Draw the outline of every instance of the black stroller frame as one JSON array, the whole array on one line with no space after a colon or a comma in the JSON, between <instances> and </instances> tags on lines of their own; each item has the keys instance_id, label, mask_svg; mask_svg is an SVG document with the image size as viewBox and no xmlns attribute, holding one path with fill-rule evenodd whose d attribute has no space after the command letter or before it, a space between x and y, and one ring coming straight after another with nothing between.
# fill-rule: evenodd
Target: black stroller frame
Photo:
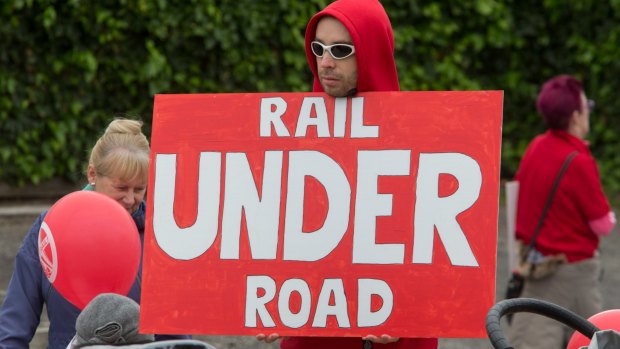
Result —
<instances>
[{"instance_id":1,"label":"black stroller frame","mask_svg":"<svg viewBox=\"0 0 620 349\"><path fill-rule=\"evenodd\" d=\"M493 306L486 315L486 330L490 341L495 349L514 349L508 342L502 330L500 320L502 316L519 312L529 312L545 316L560 322L574 329L589 338L593 337L595 333L602 330L589 321L569 310L555 304L541 300L529 298L515 298L500 301Z\"/></svg>"}]
</instances>

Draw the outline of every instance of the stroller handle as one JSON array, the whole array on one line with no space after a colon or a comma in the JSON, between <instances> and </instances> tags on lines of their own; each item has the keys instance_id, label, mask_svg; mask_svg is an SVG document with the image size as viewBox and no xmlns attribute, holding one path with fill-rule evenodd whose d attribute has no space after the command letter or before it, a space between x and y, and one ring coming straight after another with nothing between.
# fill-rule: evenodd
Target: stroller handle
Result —
<instances>
[{"instance_id":1,"label":"stroller handle","mask_svg":"<svg viewBox=\"0 0 620 349\"><path fill-rule=\"evenodd\" d=\"M519 312L529 312L545 316L558 321L572 328L590 338L600 329L587 320L569 310L555 304L541 300L529 298L514 298L500 301L493 306L486 315L486 328L488 336L492 344L495 349L512 349L502 331L500 320L503 315Z\"/></svg>"}]
</instances>

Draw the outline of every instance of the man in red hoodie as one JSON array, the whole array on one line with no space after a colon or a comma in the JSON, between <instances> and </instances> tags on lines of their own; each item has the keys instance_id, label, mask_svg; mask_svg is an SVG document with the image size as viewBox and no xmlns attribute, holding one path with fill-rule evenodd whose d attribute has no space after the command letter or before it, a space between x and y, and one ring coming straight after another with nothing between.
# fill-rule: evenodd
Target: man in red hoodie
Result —
<instances>
[{"instance_id":1,"label":"man in red hoodie","mask_svg":"<svg viewBox=\"0 0 620 349\"><path fill-rule=\"evenodd\" d=\"M394 42L392 28L387 14L378 0L337 0L312 17L307 27L305 35L305 49L308 62L314 76L313 91L326 93L335 97L352 96L359 92L382 91L400 91L394 55ZM282 337L280 348L285 349L304 349L308 348L337 349L383 348L388 349L437 349L438 342L436 338L395 338L385 334L379 336L369 335L363 338L349 337ZM259 335L259 339L271 342L279 338L277 334Z\"/></svg>"}]
</instances>

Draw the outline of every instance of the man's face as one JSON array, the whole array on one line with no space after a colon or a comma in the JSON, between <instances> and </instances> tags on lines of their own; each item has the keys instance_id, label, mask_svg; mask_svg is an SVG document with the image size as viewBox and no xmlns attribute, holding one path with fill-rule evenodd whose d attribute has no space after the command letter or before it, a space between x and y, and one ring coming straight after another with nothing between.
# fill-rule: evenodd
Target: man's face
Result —
<instances>
[{"instance_id":1,"label":"man's face","mask_svg":"<svg viewBox=\"0 0 620 349\"><path fill-rule=\"evenodd\" d=\"M334 59L326 49L322 57L316 57L319 80L325 92L330 95L336 97L346 96L349 92L357 86L357 63L355 54L343 59ZM352 40L348 31L342 23L333 17L324 17L319 21L316 29L315 40L325 45L342 44L353 44Z\"/></svg>"}]
</instances>

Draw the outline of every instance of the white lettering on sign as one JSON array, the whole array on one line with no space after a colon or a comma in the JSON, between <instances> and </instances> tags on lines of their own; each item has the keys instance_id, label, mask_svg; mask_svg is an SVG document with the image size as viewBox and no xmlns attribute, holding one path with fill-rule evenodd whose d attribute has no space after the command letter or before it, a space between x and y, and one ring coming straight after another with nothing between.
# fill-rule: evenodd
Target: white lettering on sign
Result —
<instances>
[{"instance_id":1,"label":"white lettering on sign","mask_svg":"<svg viewBox=\"0 0 620 349\"><path fill-rule=\"evenodd\" d=\"M352 109L351 134L351 138L375 138L379 137L379 130L378 126L370 125L364 125L363 108L363 104L364 100L363 97L356 97L351 99Z\"/></svg>"},{"instance_id":2,"label":"white lettering on sign","mask_svg":"<svg viewBox=\"0 0 620 349\"><path fill-rule=\"evenodd\" d=\"M346 124L347 102L347 98L335 98L334 117L334 137L338 138L342 138L345 136Z\"/></svg>"},{"instance_id":3,"label":"white lettering on sign","mask_svg":"<svg viewBox=\"0 0 620 349\"><path fill-rule=\"evenodd\" d=\"M479 266L477 262L465 235L456 219L457 215L471 207L479 197L482 180L481 170L477 162L469 156L457 153L437 153L433 154L420 154L416 190L416 198L414 222L414 232L413 263L432 264L433 243L435 227L453 265L466 266ZM458 191L447 197L439 197L438 188L439 175L443 173L452 175L458 180L459 186Z\"/></svg>"},{"instance_id":4,"label":"white lettering on sign","mask_svg":"<svg viewBox=\"0 0 620 349\"><path fill-rule=\"evenodd\" d=\"M277 136L283 137L284 136L288 137L290 135L286 126L281 119L287 108L287 103L282 97L274 97L270 98L264 98L261 100L260 121L260 137L271 137L271 126L273 125Z\"/></svg>"},{"instance_id":5,"label":"white lettering on sign","mask_svg":"<svg viewBox=\"0 0 620 349\"><path fill-rule=\"evenodd\" d=\"M246 291L245 322L245 326L250 327L257 327L257 314L261 321L264 328L265 327L275 327L275 324L269 312L266 308L266 304L270 302L275 297L276 291L276 285L275 280L268 276L247 276ZM262 296L258 296L260 290L262 290L263 294Z\"/></svg>"},{"instance_id":6,"label":"white lettering on sign","mask_svg":"<svg viewBox=\"0 0 620 349\"><path fill-rule=\"evenodd\" d=\"M317 307L312 325L312 327L327 327L327 316L335 316L340 328L347 328L351 327L347 308L347 301L342 280L343 279L325 279L317 301ZM334 304L330 306L330 300L333 294L334 300Z\"/></svg>"},{"instance_id":7,"label":"white lettering on sign","mask_svg":"<svg viewBox=\"0 0 620 349\"><path fill-rule=\"evenodd\" d=\"M283 282L278 293L276 281L269 276L259 275L247 276L246 282L245 327L258 327L259 319L263 327L275 327L273 315L266 306L275 299L277 293L277 315L284 325L291 328L300 328L309 322L313 305L315 309L311 327L316 328L326 328L328 315L335 317L339 328L350 328L349 311L350 304L357 304L357 327L371 327L383 324L389 317L393 309L394 302L392 290L385 281L376 279L358 279L358 287L357 302L348 302L342 279L324 279L316 304L312 304L312 298L310 288L306 281L302 279L288 279ZM293 293L298 294L300 300L299 309L295 311L291 309L291 297ZM381 308L373 311L371 301L373 295L381 299ZM334 302L330 304L332 294Z\"/></svg>"},{"instance_id":8,"label":"white lettering on sign","mask_svg":"<svg viewBox=\"0 0 620 349\"><path fill-rule=\"evenodd\" d=\"M198 186L198 194L197 215L195 223L191 226L186 228L180 228L176 223L173 210L174 204L176 177L176 154L157 154L156 159L155 177L154 206L153 225L154 236L162 250L175 259L184 260L192 259L201 255L211 247L217 235L220 191L221 154L214 152L205 152L200 154Z\"/></svg>"},{"instance_id":9,"label":"white lettering on sign","mask_svg":"<svg viewBox=\"0 0 620 349\"><path fill-rule=\"evenodd\" d=\"M390 264L404 264L404 244L376 244L376 216L389 216L392 212L392 194L378 194L378 178L382 175L408 175L410 170L410 150L386 150L384 151L359 151L358 156L358 171L355 206L353 253L353 263Z\"/></svg>"},{"instance_id":10,"label":"white lettering on sign","mask_svg":"<svg viewBox=\"0 0 620 349\"><path fill-rule=\"evenodd\" d=\"M351 186L341 166L327 155L317 151L289 151L288 156L288 169L283 240L283 259L294 261L316 261L329 255L338 245L348 229L351 203ZM462 266L479 266L457 218L461 212L470 208L479 197L482 179L480 168L475 160L463 154L453 153L420 154L415 197L414 234L412 263L427 264L432 262L434 233L436 229L452 264ZM225 259L238 259L242 212L245 212L250 248L253 259L276 259L280 218L281 180L284 152L278 151L267 151L265 157L261 199L246 156L243 152L226 154L225 185L220 258ZM204 253L211 247L217 236L220 190L221 153L205 152L200 155L198 186L198 204L196 221L191 227L181 228L176 224L173 212L176 177L176 154L157 154L155 158L153 229L158 245L171 257L181 260L193 259ZM404 243L376 244L376 217L392 215L392 194L378 194L377 183L379 176L402 176L411 174L409 150L358 151L358 179L354 201L352 262L357 263L382 264L404 264ZM327 195L328 210L322 226L314 232L303 232L305 179L309 175L323 186ZM438 191L440 174L451 174L458 180L459 187L451 196L440 197Z\"/></svg>"},{"instance_id":11,"label":"white lettering on sign","mask_svg":"<svg viewBox=\"0 0 620 349\"><path fill-rule=\"evenodd\" d=\"M287 260L308 261L316 261L326 256L335 249L348 228L351 197L350 185L342 169L337 162L324 154L314 151L296 151L289 154L289 172L284 233L284 247L283 258ZM311 176L318 180L325 188L329 204L328 212L322 227L311 233L302 232L303 217L304 188L305 176Z\"/></svg>"},{"instance_id":12,"label":"white lettering on sign","mask_svg":"<svg viewBox=\"0 0 620 349\"><path fill-rule=\"evenodd\" d=\"M302 279L287 279L282 285L280 289L278 300L279 317L284 325L291 328L299 328L306 324L309 318L311 309L311 295L309 285ZM299 294L301 301L300 308L297 314L290 309L290 298L293 293Z\"/></svg>"},{"instance_id":13,"label":"white lettering on sign","mask_svg":"<svg viewBox=\"0 0 620 349\"><path fill-rule=\"evenodd\" d=\"M332 137L330 133L328 113L324 97L304 97L299 112L294 137L305 137L309 127L316 127L318 138ZM290 137L290 133L282 118L287 111L288 106L285 100L280 97L261 98L259 137L272 137L272 125L277 137ZM351 102L350 138L379 138L379 127L375 125L366 125L364 121L364 97L352 97ZM334 99L334 111L333 138L343 138L345 134L347 117L347 97Z\"/></svg>"},{"instance_id":14,"label":"white lettering on sign","mask_svg":"<svg viewBox=\"0 0 620 349\"><path fill-rule=\"evenodd\" d=\"M391 289L385 281L376 279L360 279L358 282L358 317L357 322L359 327L371 327L380 325L388 319L392 311L394 304L393 294ZM371 299L373 295L375 295L381 298L383 303L381 308L375 311L372 311L371 304Z\"/></svg>"},{"instance_id":15,"label":"white lettering on sign","mask_svg":"<svg viewBox=\"0 0 620 349\"><path fill-rule=\"evenodd\" d=\"M227 153L226 158L225 188L226 198L224 202L222 224L222 236L220 258L225 259L239 259L239 245L242 211L245 213L246 222L252 257L254 259L276 259L278 232L280 217L280 194L283 151L267 151L265 155L264 170L262 188L262 198L259 197L256 185L246 155L242 153Z\"/></svg>"},{"instance_id":16,"label":"white lettering on sign","mask_svg":"<svg viewBox=\"0 0 620 349\"><path fill-rule=\"evenodd\" d=\"M301 108L296 128L295 137L305 137L308 126L316 126L318 137L330 137L327 111L323 97L311 97L309 98L304 98ZM312 118L312 110L315 109L316 116Z\"/></svg>"}]
</instances>

